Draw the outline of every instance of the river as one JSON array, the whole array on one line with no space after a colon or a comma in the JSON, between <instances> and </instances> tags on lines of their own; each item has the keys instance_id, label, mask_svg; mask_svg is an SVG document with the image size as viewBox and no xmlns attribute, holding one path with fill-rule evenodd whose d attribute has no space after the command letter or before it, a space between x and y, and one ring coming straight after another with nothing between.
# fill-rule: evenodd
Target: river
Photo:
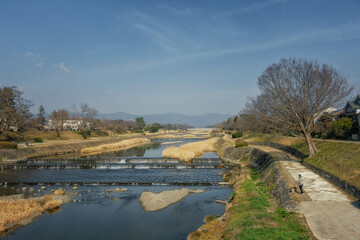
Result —
<instances>
[{"instance_id":1,"label":"river","mask_svg":"<svg viewBox=\"0 0 360 240\"><path fill-rule=\"evenodd\" d=\"M232 188L218 185L222 180L221 175L225 170L217 167L220 163L215 153L208 153L204 159L198 159L186 165L175 160L165 160L160 158L162 150L166 147L172 145L163 140L156 140L153 144L128 150L75 159L35 159L26 166L18 167L14 169L4 169L0 171L0 183L8 182L8 187L1 187L0 194L6 194L21 193L23 187L33 187L36 194L43 185L47 188L41 194L50 193L51 189L62 188L70 192L76 193L72 202L62 206L60 211L53 214L46 214L30 224L5 235L4 239L186 239L187 235L203 224L203 218L208 215L221 215L225 210L224 205L214 202L217 198L224 200L231 194ZM139 201L140 196L143 191L159 192L183 188L204 189L203 193L192 193L180 201L164 209L154 212L145 212ZM170 140L175 147L194 140ZM111 191L117 187L127 188L128 191L115 193ZM72 190L73 184L78 184L78 190Z\"/></svg>"}]
</instances>

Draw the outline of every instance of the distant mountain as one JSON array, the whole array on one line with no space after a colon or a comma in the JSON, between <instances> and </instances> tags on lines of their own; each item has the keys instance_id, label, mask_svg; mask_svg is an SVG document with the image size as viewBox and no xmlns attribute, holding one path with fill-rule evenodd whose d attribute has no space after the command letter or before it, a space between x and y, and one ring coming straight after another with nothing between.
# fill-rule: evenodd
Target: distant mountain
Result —
<instances>
[{"instance_id":1,"label":"distant mountain","mask_svg":"<svg viewBox=\"0 0 360 240\"><path fill-rule=\"evenodd\" d=\"M116 113L108 113L98 114L98 118L106 118L110 120L115 120L119 119L126 120L134 120L138 117L144 117L145 122L149 124L157 122L157 123L164 124L170 123L173 124L185 124L196 127L205 127L213 125L227 120L228 118L234 116L230 114L220 114L212 113L200 115L190 115L175 113L156 114L142 115L130 114L123 112L118 112Z\"/></svg>"}]
</instances>

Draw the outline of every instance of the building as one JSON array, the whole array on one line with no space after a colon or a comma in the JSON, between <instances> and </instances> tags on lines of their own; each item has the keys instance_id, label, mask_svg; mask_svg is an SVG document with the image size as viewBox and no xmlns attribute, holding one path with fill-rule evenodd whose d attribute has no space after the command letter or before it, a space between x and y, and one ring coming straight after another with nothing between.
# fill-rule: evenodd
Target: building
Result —
<instances>
[{"instance_id":1,"label":"building","mask_svg":"<svg viewBox=\"0 0 360 240\"><path fill-rule=\"evenodd\" d=\"M353 121L353 126L354 128L353 133L354 133L352 137L354 141L355 140L359 140L360 132L360 94L358 94L354 99L347 102L344 108L344 113L343 111L342 116L351 118Z\"/></svg>"},{"instance_id":2,"label":"building","mask_svg":"<svg viewBox=\"0 0 360 240\"><path fill-rule=\"evenodd\" d=\"M70 120L64 120L63 126L63 130L76 131L80 130L81 126L82 126L86 125L88 129L89 127L90 129L90 123L88 122L84 122L81 120L74 120L68 119ZM55 128L52 123L52 121L51 119L48 121L49 129L53 129Z\"/></svg>"}]
</instances>

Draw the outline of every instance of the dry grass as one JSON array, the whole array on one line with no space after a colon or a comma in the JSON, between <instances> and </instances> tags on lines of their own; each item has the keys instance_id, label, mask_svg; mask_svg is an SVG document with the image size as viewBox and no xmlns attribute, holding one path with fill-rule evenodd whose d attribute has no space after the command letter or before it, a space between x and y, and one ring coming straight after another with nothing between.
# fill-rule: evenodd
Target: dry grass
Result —
<instances>
[{"instance_id":1,"label":"dry grass","mask_svg":"<svg viewBox=\"0 0 360 240\"><path fill-rule=\"evenodd\" d=\"M183 135L168 134L162 134L164 135L159 135L148 137L151 139L168 139L177 138L181 138L182 136Z\"/></svg>"},{"instance_id":2,"label":"dry grass","mask_svg":"<svg viewBox=\"0 0 360 240\"><path fill-rule=\"evenodd\" d=\"M55 209L60 208L61 204L61 202L57 200L52 200L44 204L43 208L46 210L51 210Z\"/></svg>"},{"instance_id":3,"label":"dry grass","mask_svg":"<svg viewBox=\"0 0 360 240\"><path fill-rule=\"evenodd\" d=\"M162 153L162 156L165 157L172 158L176 158L180 160L187 161L187 162L194 158L202 156L204 152L216 152L214 145L219 139L220 138L212 138L207 140L191 143L185 144L179 147L175 147L171 146L166 148Z\"/></svg>"},{"instance_id":4,"label":"dry grass","mask_svg":"<svg viewBox=\"0 0 360 240\"><path fill-rule=\"evenodd\" d=\"M145 138L134 138L132 139L123 140L121 141L116 143L104 144L99 146L93 147L85 148L81 150L81 154L87 155L88 154L94 154L98 153L114 151L123 150L131 148L148 143L151 141Z\"/></svg>"},{"instance_id":5,"label":"dry grass","mask_svg":"<svg viewBox=\"0 0 360 240\"><path fill-rule=\"evenodd\" d=\"M40 204L41 203L31 200L17 200L19 201L9 202L0 202L0 231L3 231L7 229L7 225L18 222L18 221L31 215L37 212L43 212L44 210Z\"/></svg>"},{"instance_id":6,"label":"dry grass","mask_svg":"<svg viewBox=\"0 0 360 240\"><path fill-rule=\"evenodd\" d=\"M57 189L56 192L55 190L53 194L56 195L64 195L65 193L65 191L61 188Z\"/></svg>"},{"instance_id":7,"label":"dry grass","mask_svg":"<svg viewBox=\"0 0 360 240\"><path fill-rule=\"evenodd\" d=\"M21 221L33 215L38 215L42 213L46 210L50 210L55 209L60 207L62 201L54 200L51 196L47 195L39 198L27 199L14 199L10 198L6 200L0 200L0 232L12 227L17 224ZM31 220L25 221L30 222Z\"/></svg>"}]
</instances>

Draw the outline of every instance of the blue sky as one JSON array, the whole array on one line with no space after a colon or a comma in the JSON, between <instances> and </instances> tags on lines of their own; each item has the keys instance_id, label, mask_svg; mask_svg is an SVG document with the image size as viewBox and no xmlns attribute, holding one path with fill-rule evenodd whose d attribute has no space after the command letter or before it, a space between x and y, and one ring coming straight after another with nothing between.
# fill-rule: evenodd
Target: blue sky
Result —
<instances>
[{"instance_id":1,"label":"blue sky","mask_svg":"<svg viewBox=\"0 0 360 240\"><path fill-rule=\"evenodd\" d=\"M42 103L48 112L60 108L69 108L73 104L85 102L103 112L124 112L142 114L175 112L190 114L218 113L235 114L245 105L248 96L256 96L259 92L256 81L267 66L284 58L295 57L317 60L321 63L328 63L348 75L350 82L360 93L360 0L298 0L176 1L36 1L1 0L0 5L0 84L17 85L35 105L34 112Z\"/></svg>"}]
</instances>

